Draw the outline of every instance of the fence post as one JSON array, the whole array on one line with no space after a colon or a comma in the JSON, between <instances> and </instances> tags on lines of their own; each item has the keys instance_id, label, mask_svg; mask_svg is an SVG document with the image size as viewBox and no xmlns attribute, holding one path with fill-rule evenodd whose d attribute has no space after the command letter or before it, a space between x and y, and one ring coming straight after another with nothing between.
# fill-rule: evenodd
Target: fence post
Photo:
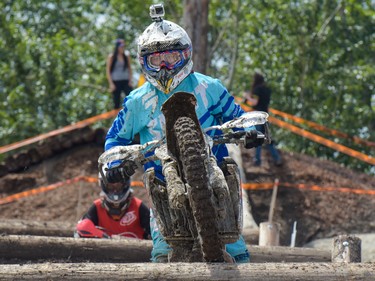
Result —
<instances>
[{"instance_id":1,"label":"fence post","mask_svg":"<svg viewBox=\"0 0 375 281\"><path fill-rule=\"evenodd\" d=\"M259 228L259 246L279 246L279 242L280 224L278 223L273 222L273 218L277 195L279 180L276 178L274 183L269 212L268 220L269 221L260 223Z\"/></svg>"},{"instance_id":2,"label":"fence post","mask_svg":"<svg viewBox=\"0 0 375 281\"><path fill-rule=\"evenodd\" d=\"M356 263L360 263L361 261L361 239L357 237L348 235L339 235L333 239L332 262L344 262L349 263L351 262Z\"/></svg>"}]
</instances>

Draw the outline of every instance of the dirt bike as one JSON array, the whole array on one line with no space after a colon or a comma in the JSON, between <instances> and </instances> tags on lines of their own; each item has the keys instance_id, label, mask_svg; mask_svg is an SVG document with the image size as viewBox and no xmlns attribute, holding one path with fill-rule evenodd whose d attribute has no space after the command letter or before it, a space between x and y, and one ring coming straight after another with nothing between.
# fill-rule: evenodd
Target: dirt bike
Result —
<instances>
[{"instance_id":1,"label":"dirt bike","mask_svg":"<svg viewBox=\"0 0 375 281\"><path fill-rule=\"evenodd\" d=\"M168 261L212 262L233 261L225 250L225 244L232 243L238 240L242 229L242 215L241 186L239 172L237 165L230 157L225 157L220 167L211 152L213 145L229 143L244 144L246 131L244 129L235 131L234 128L245 128L264 123L266 127L266 133L259 136L269 142L267 123L268 114L264 112L249 112L236 119L232 120L220 125L210 127L203 130L200 125L195 110L196 100L193 94L182 92L173 94L163 105L161 110L165 117L165 127L166 137L160 140L151 141L142 145L137 144L133 145L114 147L103 153L98 160L100 173L106 163L120 160L123 167L140 167L150 161L160 161L163 168L164 182L155 176L155 170L151 167L144 172L144 182L152 201L154 213L161 233L172 250ZM210 136L209 131L220 130L221 134Z\"/></svg>"}]
</instances>

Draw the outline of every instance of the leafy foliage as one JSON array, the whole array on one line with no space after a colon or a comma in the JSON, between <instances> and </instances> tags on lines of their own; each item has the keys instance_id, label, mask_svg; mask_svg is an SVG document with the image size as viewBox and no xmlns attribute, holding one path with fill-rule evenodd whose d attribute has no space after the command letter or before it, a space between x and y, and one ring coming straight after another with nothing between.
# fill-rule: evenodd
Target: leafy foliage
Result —
<instances>
[{"instance_id":1,"label":"leafy foliage","mask_svg":"<svg viewBox=\"0 0 375 281\"><path fill-rule=\"evenodd\" d=\"M264 73L273 89L272 107L304 118L351 135L374 141L375 137L375 96L374 92L375 70L375 12L373 1L359 0L331 1L327 0L299 1L266 0L211 0L209 15L210 26L207 74L220 78L230 89L232 94L241 96L243 91L250 87L252 75L256 69ZM93 2L88 0L66 1L37 1L5 0L0 3L0 145L4 145L55 129L111 109L112 102L105 76L105 57L112 51L114 38L124 37L132 57L134 70L139 71L136 58L136 39L150 22L147 6L160 1L139 1L100 0ZM339 162L366 172L372 171L369 165L273 126L273 134L281 148L335 160ZM167 18L182 25L183 0L165 0ZM352 144L350 140L340 140L341 143L369 155L374 154L372 149Z\"/></svg>"},{"instance_id":2,"label":"leafy foliage","mask_svg":"<svg viewBox=\"0 0 375 281\"><path fill-rule=\"evenodd\" d=\"M221 77L231 88L232 94L239 95L251 86L253 71L260 71L264 73L273 89L272 107L343 132L355 136L374 141L375 137L375 109L374 102L375 60L374 29L375 10L369 1L290 1L274 0L266 1L260 0L244 1L212 1L211 8L216 12L211 14L212 40L211 46L217 46L209 74ZM371 166L281 129L273 128L275 139L279 140L279 146L284 149L306 153L316 156L332 159L364 171L371 171ZM239 36L239 54L236 61L236 74L231 82L226 80L234 48L233 43L237 32ZM355 145L349 140L340 141L341 143L369 155L375 151L367 147ZM241 19L236 29L232 19L236 17ZM221 44L214 44L217 39Z\"/></svg>"}]
</instances>

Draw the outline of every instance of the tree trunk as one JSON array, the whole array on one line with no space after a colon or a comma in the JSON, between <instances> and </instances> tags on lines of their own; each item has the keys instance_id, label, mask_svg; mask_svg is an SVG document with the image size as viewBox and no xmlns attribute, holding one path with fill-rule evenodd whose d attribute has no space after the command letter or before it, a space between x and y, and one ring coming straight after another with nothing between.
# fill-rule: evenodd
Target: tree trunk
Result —
<instances>
[{"instance_id":1,"label":"tree trunk","mask_svg":"<svg viewBox=\"0 0 375 281\"><path fill-rule=\"evenodd\" d=\"M242 1L238 0L236 4L237 6L236 12L235 14L233 38L233 45L231 57L231 61L229 70L228 85L228 90L231 91L233 87L234 78L236 69L237 69L237 61L239 45L238 40L239 42L239 22L241 19L241 2Z\"/></svg>"},{"instance_id":2,"label":"tree trunk","mask_svg":"<svg viewBox=\"0 0 375 281\"><path fill-rule=\"evenodd\" d=\"M201 73L206 73L207 55L207 48L208 18L208 14L209 0L184 0L184 15L183 13L184 27L192 41L193 48L193 52L194 70Z\"/></svg>"},{"instance_id":3,"label":"tree trunk","mask_svg":"<svg viewBox=\"0 0 375 281\"><path fill-rule=\"evenodd\" d=\"M307 281L324 280L328 281L333 280L361 280L365 281L374 280L375 276L375 264L371 263L365 266L358 264L320 263L301 263L297 264L279 263L253 264L187 263L171 263L167 264L153 263L144 264L144 263L125 264L121 263L80 263L76 264L66 263L45 263L41 264L12 264L0 265L1 279L6 280L109 280L187 280L191 281L196 280L226 280L279 281L292 280Z\"/></svg>"}]
</instances>

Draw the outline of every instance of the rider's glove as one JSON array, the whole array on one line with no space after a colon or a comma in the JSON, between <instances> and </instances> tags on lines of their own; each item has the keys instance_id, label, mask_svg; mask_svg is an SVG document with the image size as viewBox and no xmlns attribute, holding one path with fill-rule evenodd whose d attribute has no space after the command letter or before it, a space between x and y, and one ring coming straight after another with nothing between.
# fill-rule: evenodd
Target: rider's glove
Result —
<instances>
[{"instance_id":1,"label":"rider's glove","mask_svg":"<svg viewBox=\"0 0 375 281\"><path fill-rule=\"evenodd\" d=\"M258 130L252 130L248 132L247 132L245 136L245 142L244 146L248 149L260 146L264 143L264 137L262 133L257 131Z\"/></svg>"},{"instance_id":2,"label":"rider's glove","mask_svg":"<svg viewBox=\"0 0 375 281\"><path fill-rule=\"evenodd\" d=\"M109 183L116 183L126 181L134 174L137 167L136 167L135 163L131 161L127 161L125 164L111 169L107 170L106 174L106 178Z\"/></svg>"},{"instance_id":3,"label":"rider's glove","mask_svg":"<svg viewBox=\"0 0 375 281\"><path fill-rule=\"evenodd\" d=\"M76 226L76 230L74 233L74 237L76 238L80 237L85 238L111 238L109 235L102 230L97 227L90 219L85 218L79 221Z\"/></svg>"}]
</instances>

